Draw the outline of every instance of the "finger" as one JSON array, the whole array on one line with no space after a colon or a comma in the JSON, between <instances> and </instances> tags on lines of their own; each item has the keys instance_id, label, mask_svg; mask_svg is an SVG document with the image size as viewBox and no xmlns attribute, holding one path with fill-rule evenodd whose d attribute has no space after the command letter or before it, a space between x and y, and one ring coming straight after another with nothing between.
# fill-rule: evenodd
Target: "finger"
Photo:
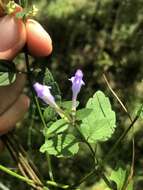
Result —
<instances>
[{"instance_id":1,"label":"finger","mask_svg":"<svg viewBox=\"0 0 143 190\"><path fill-rule=\"evenodd\" d=\"M16 100L15 104L10 107L11 108L7 110L4 114L0 116L0 133L1 135L6 133L13 128L13 127L17 122L21 120L28 109L30 101L28 97L24 95L21 95L17 101Z\"/></svg>"},{"instance_id":2,"label":"finger","mask_svg":"<svg viewBox=\"0 0 143 190\"><path fill-rule=\"evenodd\" d=\"M39 57L42 56L48 56L52 51L52 41L49 34L44 29L39 23L32 19L28 19L26 23L27 38L27 42L28 50L31 55Z\"/></svg>"},{"instance_id":3,"label":"finger","mask_svg":"<svg viewBox=\"0 0 143 190\"><path fill-rule=\"evenodd\" d=\"M15 82L10 85L5 86L1 86L0 89L0 115L6 111L17 99L21 93L24 87L26 80L26 75L24 74L17 74Z\"/></svg>"},{"instance_id":4,"label":"finger","mask_svg":"<svg viewBox=\"0 0 143 190\"><path fill-rule=\"evenodd\" d=\"M9 15L5 15L7 16L0 17L0 53L0 59L6 59L10 60L14 58L18 52L20 52L24 45L25 45L26 41L26 31L24 23L19 19L14 18L16 17Z\"/></svg>"}]
</instances>

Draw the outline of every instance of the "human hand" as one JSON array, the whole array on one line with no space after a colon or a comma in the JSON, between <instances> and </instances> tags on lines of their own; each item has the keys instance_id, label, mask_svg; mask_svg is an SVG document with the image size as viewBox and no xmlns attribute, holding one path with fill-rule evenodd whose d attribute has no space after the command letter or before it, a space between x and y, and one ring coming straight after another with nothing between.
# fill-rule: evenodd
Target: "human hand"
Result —
<instances>
[{"instance_id":1,"label":"human hand","mask_svg":"<svg viewBox=\"0 0 143 190\"><path fill-rule=\"evenodd\" d=\"M26 78L25 74L18 74L17 73L15 82L10 85L6 86L1 86L0 89L0 134L3 134L9 131L24 115L28 108L29 104L29 100L27 96L21 94L24 87L26 79ZM0 29L1 27L0 34L0 42L1 40L0 47L0 59L10 60L10 59L14 58L17 54L23 47L26 42L26 31L22 22L16 20L12 17L8 15L1 17L0 18Z\"/></svg>"},{"instance_id":2,"label":"human hand","mask_svg":"<svg viewBox=\"0 0 143 190\"><path fill-rule=\"evenodd\" d=\"M52 50L52 43L51 39L49 35L42 27L39 23L31 19L27 19L25 24L21 19L15 19L15 13L18 11L22 11L21 7L17 6L16 11L12 15L0 16L0 42L1 40L0 47L0 59L11 60L21 51L25 44L27 44L28 51L31 55L36 56L46 56L50 54ZM21 120L27 110L29 106L29 98L22 94L23 89L26 81L26 77L25 74L17 74L15 82L7 86L1 86L0 89L0 135L7 133L17 122Z\"/></svg>"},{"instance_id":3,"label":"human hand","mask_svg":"<svg viewBox=\"0 0 143 190\"><path fill-rule=\"evenodd\" d=\"M0 89L0 134L3 134L7 132L20 120L21 120L27 110L29 106L29 98L21 93L24 87L26 80L26 78L25 74L17 74L15 82L7 86L1 86Z\"/></svg>"}]
</instances>

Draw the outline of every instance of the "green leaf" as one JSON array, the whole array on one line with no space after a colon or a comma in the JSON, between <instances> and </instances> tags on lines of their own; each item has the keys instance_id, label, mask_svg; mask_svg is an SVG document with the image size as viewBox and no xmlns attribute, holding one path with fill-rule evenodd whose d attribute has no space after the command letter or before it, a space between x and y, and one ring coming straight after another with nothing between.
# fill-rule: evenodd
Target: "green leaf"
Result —
<instances>
[{"instance_id":1,"label":"green leaf","mask_svg":"<svg viewBox=\"0 0 143 190\"><path fill-rule=\"evenodd\" d=\"M24 12L20 12L16 13L16 18L18 19L22 19L26 16L26 12L22 11Z\"/></svg>"},{"instance_id":2,"label":"green leaf","mask_svg":"<svg viewBox=\"0 0 143 190\"><path fill-rule=\"evenodd\" d=\"M53 108L49 106L50 107L47 107L44 111L43 115L46 123L48 123L50 121L54 121L56 117L56 113L54 109Z\"/></svg>"},{"instance_id":3,"label":"green leaf","mask_svg":"<svg viewBox=\"0 0 143 190\"><path fill-rule=\"evenodd\" d=\"M77 153L79 149L77 140L76 139L73 135L64 133L64 134L54 136L52 139L48 140L46 140L44 144L41 146L40 151L43 153L47 152L47 153L51 155L55 155L57 157L67 157L72 156Z\"/></svg>"},{"instance_id":4,"label":"green leaf","mask_svg":"<svg viewBox=\"0 0 143 190\"><path fill-rule=\"evenodd\" d=\"M117 190L122 190L122 188L127 178L127 171L121 168L117 168L119 169L115 171L112 171L110 179L114 181L117 185ZM131 180L128 185L126 189L127 190L133 190L133 181Z\"/></svg>"},{"instance_id":5,"label":"green leaf","mask_svg":"<svg viewBox=\"0 0 143 190\"><path fill-rule=\"evenodd\" d=\"M0 60L0 86L5 86L11 84L15 79L15 73L14 75L15 71L15 66L13 62L6 60Z\"/></svg>"},{"instance_id":6,"label":"green leaf","mask_svg":"<svg viewBox=\"0 0 143 190\"><path fill-rule=\"evenodd\" d=\"M7 73L0 72L0 86L5 86L11 84L15 79L15 75ZM12 77L12 78L11 79L11 77Z\"/></svg>"},{"instance_id":7,"label":"green leaf","mask_svg":"<svg viewBox=\"0 0 143 190\"><path fill-rule=\"evenodd\" d=\"M76 112L76 118L79 120L81 120L88 116L90 116L88 115L92 113L92 109L86 108L84 108L79 110Z\"/></svg>"},{"instance_id":8,"label":"green leaf","mask_svg":"<svg viewBox=\"0 0 143 190\"><path fill-rule=\"evenodd\" d=\"M48 137L52 134L54 134L54 135L62 132L66 130L67 128L68 130L68 125L64 119L59 119L61 120L58 120L51 125L49 126L51 127L47 127L44 132L45 137L47 138Z\"/></svg>"},{"instance_id":9,"label":"green leaf","mask_svg":"<svg viewBox=\"0 0 143 190\"><path fill-rule=\"evenodd\" d=\"M91 109L92 109L92 111L87 117L82 120L81 128L80 128L82 133L85 137L88 142L91 143L95 143L98 141L105 141L109 139L113 133L115 129L116 125L115 126L116 121L115 112L111 109L111 105L108 97L105 96L103 92L99 91L97 91L94 95L92 99L91 97L87 103L86 108Z\"/></svg>"}]
</instances>

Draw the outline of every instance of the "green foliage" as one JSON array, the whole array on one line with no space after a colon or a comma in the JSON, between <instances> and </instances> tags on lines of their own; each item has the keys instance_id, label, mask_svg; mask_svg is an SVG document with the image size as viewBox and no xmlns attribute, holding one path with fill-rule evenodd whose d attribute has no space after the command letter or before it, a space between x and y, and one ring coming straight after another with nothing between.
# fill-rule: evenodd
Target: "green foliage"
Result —
<instances>
[{"instance_id":1,"label":"green foliage","mask_svg":"<svg viewBox=\"0 0 143 190\"><path fill-rule=\"evenodd\" d=\"M48 125L44 130L45 142L40 149L41 153L47 152L58 157L65 156L71 156L77 153L78 151L78 138L74 137L75 133L76 130L79 135L80 135L80 142L83 137L84 136L86 140L90 143L96 143L99 141L104 141L109 139L113 133L116 127L115 122L116 122L115 113L112 111L109 99L105 96L103 92L99 91L94 94L93 98L90 98L85 108L78 110L76 114L76 119L82 121L81 126L74 123L67 123L67 121L63 119L58 120L50 125L51 126ZM44 112L44 117L48 114L48 118L49 120L50 113L48 107ZM65 107L69 108L70 102L66 102ZM66 113L68 113L68 110L67 111L65 110ZM70 111L69 113L72 114ZM84 140L83 143L85 143Z\"/></svg>"},{"instance_id":2,"label":"green foliage","mask_svg":"<svg viewBox=\"0 0 143 190\"><path fill-rule=\"evenodd\" d=\"M15 79L15 73L14 75L15 71L15 66L13 62L5 60L0 60L0 86L3 86L11 84Z\"/></svg>"},{"instance_id":3,"label":"green foliage","mask_svg":"<svg viewBox=\"0 0 143 190\"><path fill-rule=\"evenodd\" d=\"M65 133L60 135L55 135L54 137L49 140L46 140L44 146L43 144L41 148L40 149L40 150L42 153L47 152L49 154L54 155L58 157L64 157L62 156L67 157L72 156L77 153L79 148L78 145L77 139L71 134L67 134Z\"/></svg>"},{"instance_id":4,"label":"green foliage","mask_svg":"<svg viewBox=\"0 0 143 190\"><path fill-rule=\"evenodd\" d=\"M0 86L5 86L11 84L13 81L14 83L15 77L16 76L12 73L6 73L0 72Z\"/></svg>"},{"instance_id":5,"label":"green foliage","mask_svg":"<svg viewBox=\"0 0 143 190\"><path fill-rule=\"evenodd\" d=\"M44 134L46 139L48 139L50 135L57 135L57 134L62 132L66 130L67 128L68 130L68 126L69 127L67 123L64 119L59 119L61 120L58 120L51 125L45 129Z\"/></svg>"},{"instance_id":6,"label":"green foliage","mask_svg":"<svg viewBox=\"0 0 143 190\"><path fill-rule=\"evenodd\" d=\"M16 18L19 19L24 19L25 15L26 17L26 12L20 12L16 13Z\"/></svg>"},{"instance_id":7,"label":"green foliage","mask_svg":"<svg viewBox=\"0 0 143 190\"><path fill-rule=\"evenodd\" d=\"M41 146L40 151L43 153L47 152L49 154L54 155L58 157L63 157L63 156L67 157L68 156L72 156L78 152L78 143L75 137L71 134L68 134L64 131L66 130L70 127L64 119L59 119L61 120L58 120L45 129L44 128L45 143Z\"/></svg>"},{"instance_id":8,"label":"green foliage","mask_svg":"<svg viewBox=\"0 0 143 190\"><path fill-rule=\"evenodd\" d=\"M121 168L118 168L118 170L112 171L110 179L114 181L117 185L117 190L124 190L122 189L127 179L127 171ZM133 180L129 181L129 183L126 188L126 190L133 190L133 181L131 181Z\"/></svg>"},{"instance_id":9,"label":"green foliage","mask_svg":"<svg viewBox=\"0 0 143 190\"><path fill-rule=\"evenodd\" d=\"M48 9L48 13L50 16L54 16L58 18L64 18L68 16L70 14L74 13L75 9L76 6L77 9L81 9L84 5L85 7L86 0L79 0L75 1L63 0L65 1L60 0L56 0L56 2L52 1L49 4Z\"/></svg>"},{"instance_id":10,"label":"green foliage","mask_svg":"<svg viewBox=\"0 0 143 190\"><path fill-rule=\"evenodd\" d=\"M111 85L117 94L125 104L132 116L137 103L141 106L143 90L142 86L143 70L143 56L142 52L143 40L142 30L143 26L142 16L143 10L143 0L137 0L88 0L35 0L32 2L36 2L39 9L39 20L44 27L50 34L52 38L54 50L51 57L42 61L40 65L45 65L44 69L48 66L54 75L60 86L62 92L63 100L71 99L71 92L69 89L69 84L64 81L70 76L66 76L77 68L82 68L85 74L85 78L87 82L85 87L79 97L81 109L90 96L98 89L104 89L108 95L108 89L103 80L102 75L103 71L106 71ZM107 125L108 121L103 116L102 112L96 113L96 107L86 106L85 110L78 110L76 116L77 120L85 119L81 127L81 131L89 142L96 143L109 138L115 129L113 126ZM78 183L80 178L91 168L89 163L87 167L87 159L89 162L89 155L80 142L81 146L81 150L77 156L77 160L71 159L52 160L55 177L63 183L66 182L70 184ZM135 143L137 152L135 166L135 185L134 189L142 189L142 149L143 145L142 136L142 122L137 122L135 129ZM117 132L113 137L112 141L103 144L99 149L98 156L104 157L107 153L109 149L122 132L129 124L129 120L120 107L120 105L114 100L114 107L118 112L118 127ZM37 159L41 157L35 150L44 142L35 136L34 130L38 135L41 130L39 120L36 119L33 123L32 136L32 148L30 152L44 177L47 171L46 162L42 157L40 161ZM59 135L63 135L61 131L58 136L51 127L57 116L52 109L46 108L44 112L44 116L49 127L51 138L46 137L49 142L51 149L56 157L58 155L66 156L66 153L63 154L60 145L60 154L56 149L56 138L60 139ZM131 156L130 139L126 139L121 143L122 153L120 148L114 152L115 161L123 160L125 166L130 160ZM20 184L8 177L9 176L1 175L1 181L8 185L9 187L24 190L28 187ZM26 147L25 139L27 139L26 133L29 129L25 130L25 126L29 126L31 119L31 113L28 119L27 116L24 122L24 127L19 127L22 136L21 141ZM81 187L82 190L87 190L87 186L94 183L97 185L95 190L100 189L105 190L105 188L99 186L94 174L93 177L89 177L86 184L85 182ZM65 103L59 103L67 113L71 113L71 104L64 106ZM1 155L1 160L5 163L8 157L7 166L10 161L8 156L4 151ZM56 87L55 82L49 79L49 74L45 74L48 78L46 84ZM53 93L60 102L62 96L56 89ZM8 74L0 78L9 84ZM112 173L115 182L119 185L119 180ZM87 126L87 123L91 124L91 128L85 127L83 131L83 125ZM97 122L100 115L103 122ZM113 166L114 162L111 160L108 164ZM68 136L72 131L66 130L62 132L68 132ZM22 4L26 3L26 0L21 0ZM10 69L4 68L4 73ZM110 107L109 115L113 113ZM98 111L99 111L99 104L96 103ZM40 81L35 76L35 80ZM58 128L62 131L62 126ZM124 172L118 172L124 175ZM108 116L106 109L104 108L107 115ZM48 130L48 126L45 130L44 131ZM37 112L35 117L37 119ZM92 190L89 186L88 189ZM55 129L59 127L55 126ZM123 180L121 177L117 177ZM115 120L114 116L112 119Z\"/></svg>"},{"instance_id":11,"label":"green foliage","mask_svg":"<svg viewBox=\"0 0 143 190\"><path fill-rule=\"evenodd\" d=\"M56 113L54 109L50 107L46 107L48 108L44 109L43 117L44 117L46 123L51 122L49 121L54 121L56 118Z\"/></svg>"},{"instance_id":12,"label":"green foliage","mask_svg":"<svg viewBox=\"0 0 143 190\"><path fill-rule=\"evenodd\" d=\"M81 109L76 112L76 116L77 120L82 120L87 117L89 116L89 113L90 115L93 110L88 108L84 108L82 109Z\"/></svg>"},{"instance_id":13,"label":"green foliage","mask_svg":"<svg viewBox=\"0 0 143 190\"><path fill-rule=\"evenodd\" d=\"M92 109L92 112L86 117L82 120L81 129L82 134L85 136L86 140L90 143L96 143L99 141L105 141L109 139L113 133L115 129L116 125L116 121L115 112L111 109L111 105L109 99L105 96L103 92L99 91L97 91L94 95L92 99L91 97L87 103L86 108L91 109Z\"/></svg>"}]
</instances>

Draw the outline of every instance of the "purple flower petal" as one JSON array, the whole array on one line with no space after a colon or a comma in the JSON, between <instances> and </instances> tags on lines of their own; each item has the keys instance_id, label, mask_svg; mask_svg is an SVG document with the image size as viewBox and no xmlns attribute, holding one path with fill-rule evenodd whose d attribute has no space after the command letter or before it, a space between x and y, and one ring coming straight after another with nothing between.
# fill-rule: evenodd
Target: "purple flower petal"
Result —
<instances>
[{"instance_id":1,"label":"purple flower petal","mask_svg":"<svg viewBox=\"0 0 143 190\"><path fill-rule=\"evenodd\" d=\"M38 97L40 98L46 103L52 107L57 107L55 100L53 96L50 91L51 87L50 86L42 85L41 84L37 82L37 84L36 82L33 86L36 92Z\"/></svg>"},{"instance_id":2,"label":"purple flower petal","mask_svg":"<svg viewBox=\"0 0 143 190\"><path fill-rule=\"evenodd\" d=\"M69 79L72 83L72 89L73 97L72 95L73 105L73 109L77 109L76 108L75 105L76 107L76 102L77 96L81 89L82 85L86 85L85 84L83 80L82 81L83 75L82 71L78 69L75 74L75 76L74 76Z\"/></svg>"}]
</instances>

